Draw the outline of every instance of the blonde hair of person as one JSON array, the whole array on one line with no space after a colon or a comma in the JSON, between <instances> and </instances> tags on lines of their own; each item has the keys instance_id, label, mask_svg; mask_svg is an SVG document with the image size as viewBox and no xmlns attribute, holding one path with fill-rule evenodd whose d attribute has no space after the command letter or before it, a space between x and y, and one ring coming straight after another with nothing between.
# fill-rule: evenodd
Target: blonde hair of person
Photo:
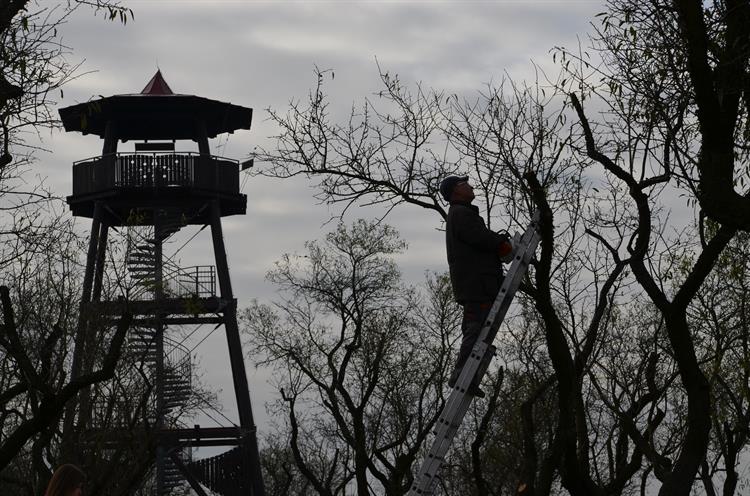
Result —
<instances>
[{"instance_id":1,"label":"blonde hair of person","mask_svg":"<svg viewBox=\"0 0 750 496\"><path fill-rule=\"evenodd\" d=\"M82 494L82 490L86 479L85 475L77 466L70 464L64 464L57 468L52 477L43 496L78 496Z\"/></svg>"}]
</instances>

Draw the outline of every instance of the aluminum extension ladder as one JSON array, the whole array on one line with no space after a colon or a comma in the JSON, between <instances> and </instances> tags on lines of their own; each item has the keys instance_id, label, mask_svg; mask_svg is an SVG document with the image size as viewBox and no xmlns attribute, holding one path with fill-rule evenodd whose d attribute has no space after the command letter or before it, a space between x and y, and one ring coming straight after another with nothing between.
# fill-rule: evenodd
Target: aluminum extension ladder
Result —
<instances>
[{"instance_id":1,"label":"aluminum extension ladder","mask_svg":"<svg viewBox=\"0 0 750 496\"><path fill-rule=\"evenodd\" d=\"M440 470L454 438L473 399L467 392L476 374L478 384L484 375L496 350L492 343L526 272L540 239L537 228L539 220L539 211L534 214L531 224L522 235L516 234L514 238L515 252L511 266L506 275L470 356L467 360L455 385L437 421L434 433L436 437L430 450L411 486L407 496L432 495L438 483Z\"/></svg>"}]
</instances>

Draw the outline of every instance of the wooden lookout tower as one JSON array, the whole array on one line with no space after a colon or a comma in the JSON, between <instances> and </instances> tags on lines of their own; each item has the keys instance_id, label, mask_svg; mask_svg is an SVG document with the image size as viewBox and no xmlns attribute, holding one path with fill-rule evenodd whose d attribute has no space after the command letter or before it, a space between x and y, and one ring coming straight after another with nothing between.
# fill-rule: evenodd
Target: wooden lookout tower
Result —
<instances>
[{"instance_id":1,"label":"wooden lookout tower","mask_svg":"<svg viewBox=\"0 0 750 496\"><path fill-rule=\"evenodd\" d=\"M65 131L96 135L103 139L102 154L73 164L73 194L66 199L74 215L93 219L84 277L80 319L72 365L73 377L86 372L90 336L87 321L92 315L118 318L126 304L133 321L126 345L129 351L139 353L153 382L152 407L149 414L156 446L152 469L156 496L167 494L178 483L189 484L198 495L206 495L202 485L223 496L264 496L254 422L237 321L237 305L232 291L222 230L222 218L246 212L246 196L239 192L240 165L237 161L210 155L209 138L251 127L252 109L192 95L174 94L158 70L141 93L117 95L59 109ZM218 427L181 427L173 420L189 397L192 374L190 353L170 331L176 326L210 324L225 331L239 419L235 425ZM170 260L166 241L180 230L192 226L210 229L215 266L178 267ZM130 232L123 262L132 288L126 300L106 300L102 290L108 242L113 230ZM63 435L82 431L97 415L84 391L66 413ZM228 451L205 460L190 460L181 455L187 449L203 447L228 446ZM174 149L178 140L197 142L197 150L184 152ZM118 151L118 143L135 142L134 151ZM211 364L226 363L223 358Z\"/></svg>"}]
</instances>

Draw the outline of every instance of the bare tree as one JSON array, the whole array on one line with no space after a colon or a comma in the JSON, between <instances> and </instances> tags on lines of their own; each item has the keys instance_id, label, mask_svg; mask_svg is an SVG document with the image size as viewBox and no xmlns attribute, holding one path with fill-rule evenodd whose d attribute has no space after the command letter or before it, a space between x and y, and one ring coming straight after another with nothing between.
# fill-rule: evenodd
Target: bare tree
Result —
<instances>
[{"instance_id":1,"label":"bare tree","mask_svg":"<svg viewBox=\"0 0 750 496\"><path fill-rule=\"evenodd\" d=\"M341 225L321 243L308 242L306 256L285 256L268 276L284 290L284 300L273 307L256 303L246 310L241 320L258 362L275 367L281 398L273 409L287 418L282 425L287 434L295 468L318 494L344 494L351 485L360 494L404 494L411 481L411 471L445 399L442 386L449 368L458 314L445 277L430 279L428 299L422 300L400 282L398 272L390 256L406 247L391 227L359 221L350 228Z\"/></svg>"},{"instance_id":2,"label":"bare tree","mask_svg":"<svg viewBox=\"0 0 750 496\"><path fill-rule=\"evenodd\" d=\"M66 381L64 375L60 378L60 367L53 367L53 360L60 364L61 342L65 334L59 323L51 325L48 331L29 329L25 334L19 328L8 288L1 285L0 290L4 315L3 336L0 340L9 368L8 385L2 396L4 401L3 430L5 434L0 450L0 467L4 468L16 457L27 442L56 423L62 414L65 403L84 387L112 378L129 324L129 316L125 315L112 336L110 345L103 359L101 368L71 381ZM29 346L30 341L42 343L41 348ZM42 340L35 334L40 332L46 335ZM30 351L34 352L37 356L31 355Z\"/></svg>"},{"instance_id":3,"label":"bare tree","mask_svg":"<svg viewBox=\"0 0 750 496\"><path fill-rule=\"evenodd\" d=\"M438 154L431 145L442 136L441 126L443 122L442 105L443 95L425 91L419 86L414 94L396 76L380 73L384 89L376 95L375 101L365 100L361 109L354 108L346 124L338 124L331 121L324 89L325 77L331 72L315 70L317 85L310 93L307 102L292 101L286 115L269 109L270 118L279 128L276 150L259 150L255 157L269 164L259 174L283 178L304 174L319 180L319 199L324 202L344 204L345 208L364 198L367 205L384 205L388 210L401 203L416 205L437 213L444 218L447 213L438 198L439 181L443 176L457 168L445 154Z\"/></svg>"},{"instance_id":4,"label":"bare tree","mask_svg":"<svg viewBox=\"0 0 750 496\"><path fill-rule=\"evenodd\" d=\"M448 365L446 358L446 330L455 326L456 311L430 320L431 327L417 325L418 309L407 288L401 285L398 272L389 257L405 247L392 229L360 221L350 229L341 226L328 236L325 244L308 243L306 257L286 256L269 275L289 296L274 308L257 304L247 310L242 319L247 334L262 363L272 364L279 370L281 402L278 406L287 415L291 450L298 469L319 494L342 494L351 482L361 494L369 494L372 481L377 481L388 494L403 494L410 481L410 468L436 419L438 406L444 401L441 385ZM436 342L432 333L440 333ZM446 290L444 280L439 287Z\"/></svg>"},{"instance_id":5,"label":"bare tree","mask_svg":"<svg viewBox=\"0 0 750 496\"><path fill-rule=\"evenodd\" d=\"M745 168L741 159L745 144L738 104L741 92L736 83L746 77L735 74L728 84L724 70L745 73L748 52L741 33L731 26L736 19L743 19L744 2L732 6L714 2L704 8L692 2L643 2L612 1L592 39L592 50L602 61L592 62L589 52L572 53L561 50L571 83L590 104L605 108L593 125L575 93L570 98L580 121L587 156L598 162L628 192L637 221L628 242L629 265L640 285L661 314L687 400L685 433L679 455L655 474L663 482L661 494L688 494L708 449L711 429L711 388L700 361L695 325L687 320L688 308L738 229L747 229L738 197L743 195ZM683 248L690 265L666 287L652 248L662 243L654 229L661 220L665 194L671 191L688 197L688 204L698 202L698 229L688 233L696 243ZM702 62L695 49L698 38L711 47L713 68L709 68L705 49ZM708 104L707 81L713 81L715 91L728 97L724 100ZM721 226L709 232L705 227L705 217L721 222ZM705 17L710 20L711 31L701 27Z\"/></svg>"}]
</instances>

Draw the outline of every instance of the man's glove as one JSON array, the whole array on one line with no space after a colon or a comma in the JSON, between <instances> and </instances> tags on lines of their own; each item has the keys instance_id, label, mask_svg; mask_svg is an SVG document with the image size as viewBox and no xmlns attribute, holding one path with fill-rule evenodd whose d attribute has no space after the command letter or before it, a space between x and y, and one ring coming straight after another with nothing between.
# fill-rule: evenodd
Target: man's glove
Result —
<instances>
[{"instance_id":1,"label":"man's glove","mask_svg":"<svg viewBox=\"0 0 750 496\"><path fill-rule=\"evenodd\" d=\"M516 247L514 242L506 232L500 234L504 237L500 245L498 250L498 254L500 259L503 263L510 263L515 255Z\"/></svg>"}]
</instances>

